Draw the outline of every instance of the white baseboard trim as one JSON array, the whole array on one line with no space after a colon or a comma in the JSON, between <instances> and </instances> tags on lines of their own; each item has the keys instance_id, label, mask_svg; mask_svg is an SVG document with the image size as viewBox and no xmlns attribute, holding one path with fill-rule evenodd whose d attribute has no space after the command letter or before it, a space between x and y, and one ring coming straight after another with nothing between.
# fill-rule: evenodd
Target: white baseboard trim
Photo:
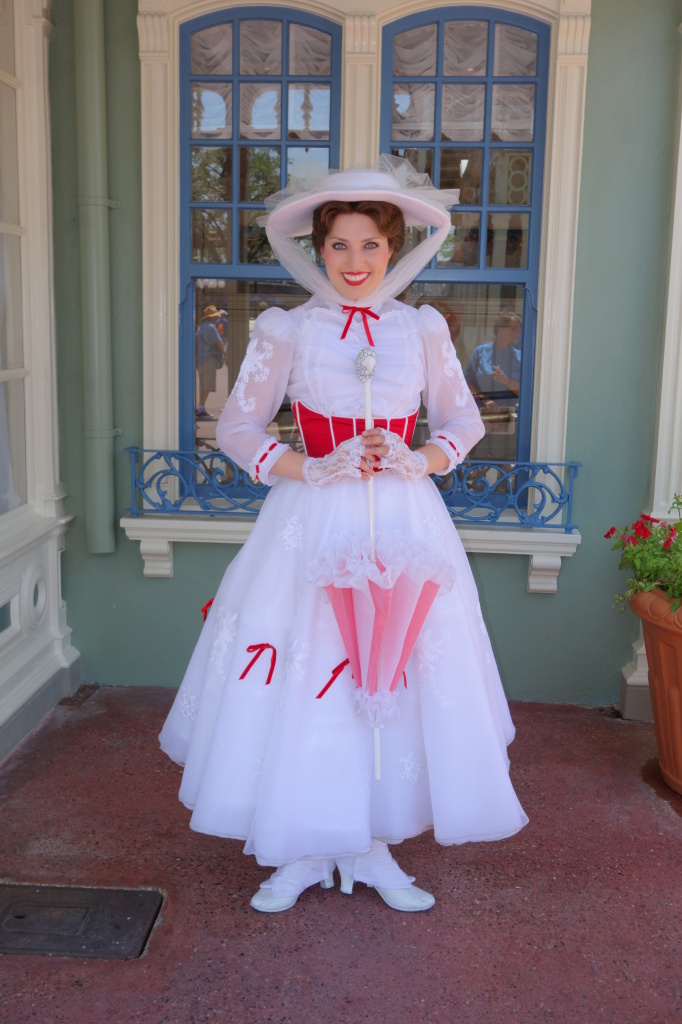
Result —
<instances>
[{"instance_id":1,"label":"white baseboard trim","mask_svg":"<svg viewBox=\"0 0 682 1024\"><path fill-rule=\"evenodd\" d=\"M624 719L652 722L653 718L648 679L648 665L644 641L640 627L640 637L633 645L633 660L622 668L619 703L619 709Z\"/></svg>"},{"instance_id":2,"label":"white baseboard trim","mask_svg":"<svg viewBox=\"0 0 682 1024\"><path fill-rule=\"evenodd\" d=\"M61 668L49 679L6 721L0 727L0 762L13 752L17 747L64 696L71 696L78 688L82 682L81 661L79 656L67 667Z\"/></svg>"}]
</instances>

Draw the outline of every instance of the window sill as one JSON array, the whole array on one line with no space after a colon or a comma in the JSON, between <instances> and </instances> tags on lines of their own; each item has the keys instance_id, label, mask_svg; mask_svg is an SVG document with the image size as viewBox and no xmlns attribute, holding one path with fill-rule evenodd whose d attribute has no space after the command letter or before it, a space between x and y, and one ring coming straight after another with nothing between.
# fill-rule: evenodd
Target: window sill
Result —
<instances>
[{"instance_id":1,"label":"window sill","mask_svg":"<svg viewBox=\"0 0 682 1024\"><path fill-rule=\"evenodd\" d=\"M222 518L184 517L174 515L165 517L157 516L122 517L120 524L129 539L140 543L140 551L144 564L144 576L153 578L170 578L173 574L173 542L243 544L250 534L254 520ZM573 556L581 540L581 535L577 530L569 534L556 530L498 526L492 527L457 526L465 550L470 553L523 555L529 557L528 592L550 594L556 592L562 558Z\"/></svg>"}]
</instances>

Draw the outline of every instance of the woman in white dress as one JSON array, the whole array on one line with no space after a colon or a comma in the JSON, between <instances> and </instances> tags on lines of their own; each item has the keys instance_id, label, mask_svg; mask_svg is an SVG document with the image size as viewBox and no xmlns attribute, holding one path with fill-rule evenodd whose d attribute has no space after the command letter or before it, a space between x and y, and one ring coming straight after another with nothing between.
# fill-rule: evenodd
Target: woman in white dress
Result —
<instances>
[{"instance_id":1,"label":"woman in white dress","mask_svg":"<svg viewBox=\"0 0 682 1024\"><path fill-rule=\"evenodd\" d=\"M371 885L394 910L427 910L435 900L396 864L387 847L431 829L441 845L500 839L514 834L528 821L511 786L506 748L515 735L466 556L431 474L447 474L483 435L482 422L456 357L445 319L428 305L416 310L393 299L433 256L447 234L456 193L439 193L407 165L385 160L378 170L332 173L318 185L276 197L267 221L268 236L281 263L314 294L308 302L290 312L271 307L258 317L240 373L217 426L217 441L230 457L271 489L246 544L227 569L160 738L162 747L184 770L179 799L193 811L190 826L197 831L245 841L245 851L276 870L251 900L255 909L272 913L290 908L309 885L332 886L335 866L340 870L342 892L351 893L354 880ZM374 778L372 731L353 698L356 687L326 587L367 587L368 486L373 479L378 557L387 578L402 573L419 584L428 579L439 588L392 701L392 714L381 730L381 780ZM308 454L297 453L266 432L286 393L290 398ZM356 371L356 356L370 341L377 356L371 388L375 430L364 430L364 390ZM436 229L388 271L390 259L401 248L405 224ZM432 437L414 452L409 444L422 397ZM311 233L327 269L324 275L294 238Z\"/></svg>"}]
</instances>

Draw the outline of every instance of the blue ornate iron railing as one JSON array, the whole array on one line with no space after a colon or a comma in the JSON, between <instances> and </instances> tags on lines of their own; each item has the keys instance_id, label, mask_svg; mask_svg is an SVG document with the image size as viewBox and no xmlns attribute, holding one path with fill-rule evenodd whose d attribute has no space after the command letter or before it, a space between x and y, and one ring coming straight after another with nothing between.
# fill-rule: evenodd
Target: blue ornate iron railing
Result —
<instances>
[{"instance_id":1,"label":"blue ornate iron railing","mask_svg":"<svg viewBox=\"0 0 682 1024\"><path fill-rule=\"evenodd\" d=\"M559 530L570 533L578 528L572 520L573 488L580 463L500 462L471 460L463 463L451 474L443 478L435 478L454 523L474 525L519 526ZM129 448L131 479L131 506L126 513L132 517L156 515L207 515L252 518L257 514L268 491L263 485L255 482L223 453L210 450L183 451Z\"/></svg>"}]
</instances>

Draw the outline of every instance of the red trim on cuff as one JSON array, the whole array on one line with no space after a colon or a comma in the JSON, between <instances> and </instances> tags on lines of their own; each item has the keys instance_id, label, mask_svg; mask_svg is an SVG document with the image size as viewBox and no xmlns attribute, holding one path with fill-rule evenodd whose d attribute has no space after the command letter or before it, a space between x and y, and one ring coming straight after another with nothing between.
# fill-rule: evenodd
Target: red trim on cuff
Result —
<instances>
[{"instance_id":1,"label":"red trim on cuff","mask_svg":"<svg viewBox=\"0 0 682 1024\"><path fill-rule=\"evenodd\" d=\"M256 478L259 478L259 468L261 464L266 460L271 453L277 446L279 442L274 442L268 449L261 457L255 467L255 472Z\"/></svg>"}]
</instances>

